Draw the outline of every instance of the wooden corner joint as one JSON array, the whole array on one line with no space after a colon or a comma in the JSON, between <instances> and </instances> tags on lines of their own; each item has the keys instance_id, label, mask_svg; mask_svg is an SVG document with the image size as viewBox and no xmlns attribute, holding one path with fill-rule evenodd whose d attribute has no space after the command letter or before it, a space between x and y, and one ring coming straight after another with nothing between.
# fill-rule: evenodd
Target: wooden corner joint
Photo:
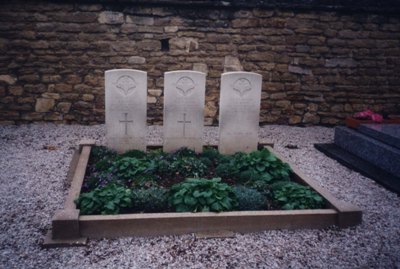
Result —
<instances>
[{"instance_id":1,"label":"wooden corner joint","mask_svg":"<svg viewBox=\"0 0 400 269\"><path fill-rule=\"evenodd\" d=\"M52 239L69 239L80 238L79 221L79 209L64 209L56 212L52 220Z\"/></svg>"},{"instance_id":2,"label":"wooden corner joint","mask_svg":"<svg viewBox=\"0 0 400 269\"><path fill-rule=\"evenodd\" d=\"M335 209L338 211L338 215L337 222L338 227L342 229L358 225L362 223L362 212L359 208L348 203L342 202L341 201L340 206L339 206Z\"/></svg>"},{"instance_id":3,"label":"wooden corner joint","mask_svg":"<svg viewBox=\"0 0 400 269\"><path fill-rule=\"evenodd\" d=\"M94 146L96 143L96 141L92 139L84 139L80 141L79 144L79 152L81 152L83 147L86 146Z\"/></svg>"}]
</instances>

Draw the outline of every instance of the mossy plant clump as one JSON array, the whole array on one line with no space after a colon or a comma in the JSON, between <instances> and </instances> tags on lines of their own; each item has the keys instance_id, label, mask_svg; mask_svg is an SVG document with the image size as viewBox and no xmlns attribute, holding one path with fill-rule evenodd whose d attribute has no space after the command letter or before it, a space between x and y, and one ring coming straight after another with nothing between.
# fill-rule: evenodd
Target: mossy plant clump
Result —
<instances>
[{"instance_id":1,"label":"mossy plant clump","mask_svg":"<svg viewBox=\"0 0 400 269\"><path fill-rule=\"evenodd\" d=\"M191 150L184 148L169 154L156 149L147 153L135 149L119 155L104 147L94 147L89 162L83 186L81 195L76 201L77 205L81 210L82 214L113 214L135 212L204 212L211 211L216 212L240 210L266 210L320 208L324 208L324 200L316 192L305 186L292 182L292 173L291 168L266 149L259 150L249 153L237 153L233 155L221 155L215 148L206 148L202 153L198 154Z\"/></svg>"}]
</instances>

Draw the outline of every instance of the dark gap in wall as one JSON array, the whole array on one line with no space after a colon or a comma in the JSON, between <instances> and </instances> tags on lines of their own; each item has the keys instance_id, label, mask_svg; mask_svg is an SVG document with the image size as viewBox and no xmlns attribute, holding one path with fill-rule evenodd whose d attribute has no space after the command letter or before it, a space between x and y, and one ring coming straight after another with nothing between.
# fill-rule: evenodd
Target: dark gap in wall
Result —
<instances>
[{"instance_id":1,"label":"dark gap in wall","mask_svg":"<svg viewBox=\"0 0 400 269\"><path fill-rule=\"evenodd\" d=\"M170 50L169 43L169 38L165 38L167 39L161 39L161 51L168 51Z\"/></svg>"}]
</instances>

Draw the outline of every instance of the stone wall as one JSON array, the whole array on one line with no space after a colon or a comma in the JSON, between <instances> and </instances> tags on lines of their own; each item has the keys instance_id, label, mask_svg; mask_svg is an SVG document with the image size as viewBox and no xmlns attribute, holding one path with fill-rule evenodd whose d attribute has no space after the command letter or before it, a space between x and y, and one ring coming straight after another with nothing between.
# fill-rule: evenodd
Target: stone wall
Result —
<instances>
[{"instance_id":1,"label":"stone wall","mask_svg":"<svg viewBox=\"0 0 400 269\"><path fill-rule=\"evenodd\" d=\"M315 1L297 1L295 6L288 1L128 1L85 1L11 1L0 5L0 123L18 123L38 121L91 124L104 122L104 70L118 68L132 68L148 72L148 106L149 124L162 124L163 90L163 72L181 69L192 69L207 72L206 108L205 115L207 124L218 124L218 106L220 77L222 72L233 70L253 71L262 74L263 80L261 123L290 124L339 124L348 115L369 107L376 111L388 114L400 114L400 21L398 5L372 5L375 1L368 1L358 9L342 3L327 6Z\"/></svg>"}]
</instances>

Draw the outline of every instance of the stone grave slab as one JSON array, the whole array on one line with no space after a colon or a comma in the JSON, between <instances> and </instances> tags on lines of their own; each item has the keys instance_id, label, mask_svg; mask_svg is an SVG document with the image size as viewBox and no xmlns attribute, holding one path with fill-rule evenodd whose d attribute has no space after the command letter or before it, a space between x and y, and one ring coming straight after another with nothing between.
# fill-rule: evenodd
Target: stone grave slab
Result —
<instances>
[{"instance_id":1,"label":"stone grave slab","mask_svg":"<svg viewBox=\"0 0 400 269\"><path fill-rule=\"evenodd\" d=\"M164 135L163 150L166 152L172 152L180 148L185 147L192 149L198 152L202 152L203 142L204 116L205 90L205 73L194 71L173 71L165 73L164 82L164 114L163 118L164 126Z\"/></svg>"},{"instance_id":2,"label":"stone grave slab","mask_svg":"<svg viewBox=\"0 0 400 269\"><path fill-rule=\"evenodd\" d=\"M334 141L336 145L363 159L395 176L400 175L400 149L394 147L384 143L371 137L352 129L343 126L339 126L335 128L335 132Z\"/></svg>"},{"instance_id":3,"label":"stone grave slab","mask_svg":"<svg viewBox=\"0 0 400 269\"><path fill-rule=\"evenodd\" d=\"M105 110L106 134L107 146L121 153L129 150L136 149L146 151L147 117L147 73L139 70L123 69L116 69L114 70L109 70L105 72Z\"/></svg>"},{"instance_id":4,"label":"stone grave slab","mask_svg":"<svg viewBox=\"0 0 400 269\"><path fill-rule=\"evenodd\" d=\"M258 141L260 106L261 94L262 76L258 74L249 72L230 72L222 74L221 80L220 106L219 123L219 152L223 154L233 154L237 152L249 152L257 150Z\"/></svg>"},{"instance_id":5,"label":"stone grave slab","mask_svg":"<svg viewBox=\"0 0 400 269\"><path fill-rule=\"evenodd\" d=\"M363 124L358 127L359 131L365 134L383 142L386 144L390 145L399 149L400 149L400 124Z\"/></svg>"}]
</instances>

